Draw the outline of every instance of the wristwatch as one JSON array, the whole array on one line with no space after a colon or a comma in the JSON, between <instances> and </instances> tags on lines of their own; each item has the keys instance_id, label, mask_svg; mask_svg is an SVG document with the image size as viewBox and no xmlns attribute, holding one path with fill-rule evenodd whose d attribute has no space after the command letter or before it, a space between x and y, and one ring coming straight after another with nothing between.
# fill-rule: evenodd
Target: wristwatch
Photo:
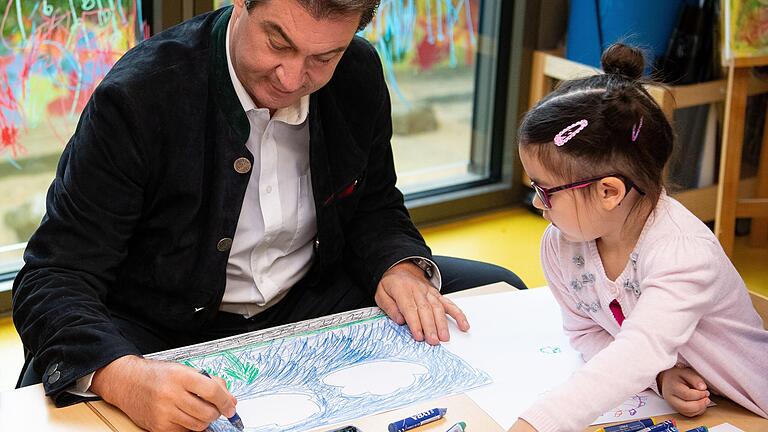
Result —
<instances>
[{"instance_id":1,"label":"wristwatch","mask_svg":"<svg viewBox=\"0 0 768 432\"><path fill-rule=\"evenodd\" d=\"M425 259L421 258L410 258L411 262L416 265L424 271L425 277L429 280L433 279L434 273L434 267L431 262Z\"/></svg>"}]
</instances>

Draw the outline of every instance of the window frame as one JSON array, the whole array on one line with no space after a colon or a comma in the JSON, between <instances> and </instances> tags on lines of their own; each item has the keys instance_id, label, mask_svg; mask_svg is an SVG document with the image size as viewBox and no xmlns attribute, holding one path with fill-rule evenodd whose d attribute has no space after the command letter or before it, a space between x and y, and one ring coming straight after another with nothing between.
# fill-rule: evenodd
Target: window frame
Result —
<instances>
[{"instance_id":1,"label":"window frame","mask_svg":"<svg viewBox=\"0 0 768 432\"><path fill-rule=\"evenodd\" d=\"M516 139L518 122L528 107L528 97L532 51L536 43L540 6L537 2L526 0L505 1L501 0L485 0L489 2L501 2L498 32L489 44L495 48L491 51L497 58L495 75L496 83L492 117L489 178L406 195L406 205L414 222L418 225L430 224L520 203L525 190L521 181L522 168L517 151ZM475 111L478 104L475 99Z\"/></svg>"}]
</instances>

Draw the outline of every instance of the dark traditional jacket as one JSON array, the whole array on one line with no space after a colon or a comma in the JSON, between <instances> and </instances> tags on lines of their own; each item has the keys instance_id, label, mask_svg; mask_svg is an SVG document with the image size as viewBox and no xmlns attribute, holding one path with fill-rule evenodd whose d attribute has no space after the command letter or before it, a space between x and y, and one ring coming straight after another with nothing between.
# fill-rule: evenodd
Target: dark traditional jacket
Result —
<instances>
[{"instance_id":1,"label":"dark traditional jacket","mask_svg":"<svg viewBox=\"0 0 768 432\"><path fill-rule=\"evenodd\" d=\"M140 351L121 335L109 317L112 312L132 318L167 336L194 333L215 317L225 288L228 253L225 240L234 236L250 173L239 174L233 167L238 158L254 159L245 146L250 125L235 93L227 68L225 38L231 7L202 15L142 42L121 58L94 92L62 157L47 196L47 214L26 248L24 265L13 285L14 322L49 395L58 395L80 378L122 356ZM317 218L314 265L300 285L310 283L342 259L355 281L373 293L380 277L391 265L408 256L432 256L410 219L396 184L392 153L390 102L379 58L370 44L356 36L344 54L330 83L310 96L310 166Z\"/></svg>"}]
</instances>

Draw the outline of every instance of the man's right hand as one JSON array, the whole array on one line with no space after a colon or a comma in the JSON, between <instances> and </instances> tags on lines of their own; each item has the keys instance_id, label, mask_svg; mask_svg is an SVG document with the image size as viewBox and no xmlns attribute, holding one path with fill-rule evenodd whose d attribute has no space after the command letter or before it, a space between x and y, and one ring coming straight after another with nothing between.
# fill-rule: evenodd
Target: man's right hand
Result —
<instances>
[{"instance_id":1,"label":"man's right hand","mask_svg":"<svg viewBox=\"0 0 768 432\"><path fill-rule=\"evenodd\" d=\"M208 378L192 368L178 364L145 359L135 356L125 356L115 360L95 373L89 390L120 409L130 417L138 426L153 432L201 431L222 415L229 417L234 415L237 401L228 391L225 382L218 377Z\"/></svg>"}]
</instances>

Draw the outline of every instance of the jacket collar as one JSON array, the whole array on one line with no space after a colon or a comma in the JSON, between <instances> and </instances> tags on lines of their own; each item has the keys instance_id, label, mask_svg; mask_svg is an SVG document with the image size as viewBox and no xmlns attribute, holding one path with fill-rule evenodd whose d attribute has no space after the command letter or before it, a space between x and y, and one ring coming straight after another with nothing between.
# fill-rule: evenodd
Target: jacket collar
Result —
<instances>
[{"instance_id":1,"label":"jacket collar","mask_svg":"<svg viewBox=\"0 0 768 432\"><path fill-rule=\"evenodd\" d=\"M228 69L226 39L228 25L232 10L231 6L223 10L215 21L211 33L211 58L213 85L217 103L221 110L224 117L229 124L234 134L234 140L238 143L244 145L248 138L250 130L250 124L235 91Z\"/></svg>"}]
</instances>

